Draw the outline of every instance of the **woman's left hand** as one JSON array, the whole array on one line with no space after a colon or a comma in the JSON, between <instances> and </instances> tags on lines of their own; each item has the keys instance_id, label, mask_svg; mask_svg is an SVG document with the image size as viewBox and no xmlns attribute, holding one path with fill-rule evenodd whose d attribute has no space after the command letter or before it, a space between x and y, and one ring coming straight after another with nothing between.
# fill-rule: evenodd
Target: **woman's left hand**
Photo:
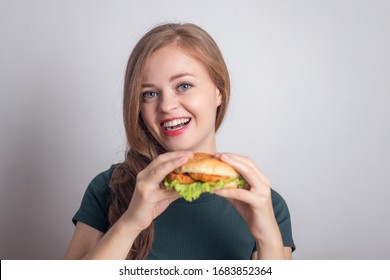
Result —
<instances>
[{"instance_id":1,"label":"woman's left hand","mask_svg":"<svg viewBox=\"0 0 390 280\"><path fill-rule=\"evenodd\" d=\"M227 163L237 170L245 179L248 185L246 189L223 189L214 192L218 195L224 197L229 200L247 222L250 228L252 234L256 239L267 227L267 220L271 218L275 220L274 216L271 197L271 189L269 180L257 167L250 158L234 154L224 154L215 154L218 159Z\"/></svg>"},{"instance_id":2,"label":"woman's left hand","mask_svg":"<svg viewBox=\"0 0 390 280\"><path fill-rule=\"evenodd\" d=\"M215 157L235 168L244 178L248 185L246 189L223 189L215 191L215 194L225 198L231 202L236 209L247 222L251 233L260 247L264 249L270 247L270 254L275 248L279 252L283 252L283 248L280 231L274 215L271 196L271 187L269 179L261 172L250 158L234 154L222 153L224 154L216 154Z\"/></svg>"}]
</instances>

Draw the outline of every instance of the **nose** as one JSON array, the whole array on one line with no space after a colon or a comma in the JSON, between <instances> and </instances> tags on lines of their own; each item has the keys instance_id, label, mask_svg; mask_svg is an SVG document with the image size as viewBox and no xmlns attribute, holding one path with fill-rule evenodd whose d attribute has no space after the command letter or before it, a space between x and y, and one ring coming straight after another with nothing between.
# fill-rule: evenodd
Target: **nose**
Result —
<instances>
[{"instance_id":1,"label":"nose","mask_svg":"<svg viewBox=\"0 0 390 280\"><path fill-rule=\"evenodd\" d=\"M168 93L164 93L160 94L162 95L159 101L159 108L161 112L167 113L175 109L179 106L179 103L178 98L176 94L171 92L166 92Z\"/></svg>"}]
</instances>

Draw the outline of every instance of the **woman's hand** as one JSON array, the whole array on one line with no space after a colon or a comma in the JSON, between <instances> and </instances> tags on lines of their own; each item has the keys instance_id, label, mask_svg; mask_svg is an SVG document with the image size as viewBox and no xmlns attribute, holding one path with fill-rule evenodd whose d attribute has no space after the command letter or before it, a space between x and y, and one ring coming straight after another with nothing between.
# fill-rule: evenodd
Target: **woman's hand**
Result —
<instances>
[{"instance_id":1,"label":"woman's hand","mask_svg":"<svg viewBox=\"0 0 390 280\"><path fill-rule=\"evenodd\" d=\"M188 159L192 157L192 153L186 152L174 152L161 155L154 160L142 171L138 175L135 190L131 201L127 210L115 224L104 234L88 225L78 222L75 233L71 243L67 251L66 258L73 259L125 259L136 238L142 230L149 226L152 221L168 207L171 202L178 198L178 194L174 191L170 191L161 186L161 182L168 173L185 163Z\"/></svg>"},{"instance_id":2,"label":"woman's hand","mask_svg":"<svg viewBox=\"0 0 390 280\"><path fill-rule=\"evenodd\" d=\"M260 171L250 158L237 155L236 154L215 154L214 156L230 165L238 171L244 178L248 184L247 189L220 189L214 193L225 198L231 202L236 209L247 222L251 233L257 242L257 248L259 255L263 258L279 259L285 257L280 231L275 218L272 204L271 193L271 188L269 179Z\"/></svg>"},{"instance_id":3,"label":"woman's hand","mask_svg":"<svg viewBox=\"0 0 390 280\"><path fill-rule=\"evenodd\" d=\"M192 152L171 152L160 155L155 159L143 170L137 175L137 181L134 193L128 209L125 213L123 218L132 222L137 228L137 230L141 231L149 226L154 219L158 216L175 200L179 197L178 193L173 190L167 190L161 183L167 174L179 167L192 157Z\"/></svg>"}]
</instances>

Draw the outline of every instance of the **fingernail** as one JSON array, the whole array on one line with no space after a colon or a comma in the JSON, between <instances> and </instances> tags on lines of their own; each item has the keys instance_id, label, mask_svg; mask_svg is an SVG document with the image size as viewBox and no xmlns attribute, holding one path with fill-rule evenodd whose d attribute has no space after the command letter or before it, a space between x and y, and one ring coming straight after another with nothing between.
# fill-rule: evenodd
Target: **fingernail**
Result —
<instances>
[{"instance_id":1,"label":"fingernail","mask_svg":"<svg viewBox=\"0 0 390 280\"><path fill-rule=\"evenodd\" d=\"M224 154L222 154L221 157L226 160L229 160L230 159L229 156L228 156Z\"/></svg>"}]
</instances>

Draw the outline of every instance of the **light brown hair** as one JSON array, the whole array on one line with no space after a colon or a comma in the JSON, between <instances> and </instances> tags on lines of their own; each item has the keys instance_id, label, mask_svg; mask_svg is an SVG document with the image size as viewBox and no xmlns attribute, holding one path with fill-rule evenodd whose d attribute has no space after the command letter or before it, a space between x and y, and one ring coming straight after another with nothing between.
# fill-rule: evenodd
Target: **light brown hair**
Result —
<instances>
[{"instance_id":1,"label":"light brown hair","mask_svg":"<svg viewBox=\"0 0 390 280\"><path fill-rule=\"evenodd\" d=\"M220 127L228 106L230 95L230 83L228 71L222 55L216 43L208 33L196 25L188 23L182 24L169 23L157 26L145 34L134 47L129 59L126 70L124 86L123 111L124 124L127 138L127 148L125 161L117 166L110 181L110 187L112 191L112 199L109 209L109 220L111 227L127 209L135 188L137 174L142 170L155 158L166 151L148 131L140 114L141 96L141 88L145 63L153 52L170 44L174 44L202 64L221 93L222 101L217 110L215 125L216 130ZM151 249L154 237L154 228L153 223L137 237L127 257L129 259L145 259Z\"/></svg>"}]
</instances>

